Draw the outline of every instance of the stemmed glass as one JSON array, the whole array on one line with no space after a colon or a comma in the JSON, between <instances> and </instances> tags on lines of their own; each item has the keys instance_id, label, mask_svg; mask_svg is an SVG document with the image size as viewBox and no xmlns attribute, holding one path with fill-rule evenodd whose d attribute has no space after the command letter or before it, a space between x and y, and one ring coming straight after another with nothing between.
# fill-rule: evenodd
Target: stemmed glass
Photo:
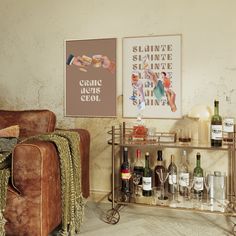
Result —
<instances>
[{"instance_id":1,"label":"stemmed glass","mask_svg":"<svg viewBox=\"0 0 236 236\"><path fill-rule=\"evenodd\" d=\"M134 194L136 197L140 196L139 192L138 191L138 185L142 176L140 174L134 173L133 174L133 178L134 190Z\"/></svg>"},{"instance_id":2,"label":"stemmed glass","mask_svg":"<svg viewBox=\"0 0 236 236\"><path fill-rule=\"evenodd\" d=\"M162 200L166 200L167 198L166 196L165 198L165 193L164 184L168 178L169 176L169 172L165 171L163 173L163 171L161 168L159 173L159 171L156 171L157 174L160 180L161 184L161 191L159 199Z\"/></svg>"},{"instance_id":3,"label":"stemmed glass","mask_svg":"<svg viewBox=\"0 0 236 236\"><path fill-rule=\"evenodd\" d=\"M193 177L192 177L190 178L189 179L189 180L186 187L187 187L188 191L188 199L190 202L191 198L191 189L192 189L194 185L194 181L195 182Z\"/></svg>"},{"instance_id":4,"label":"stemmed glass","mask_svg":"<svg viewBox=\"0 0 236 236\"><path fill-rule=\"evenodd\" d=\"M178 191L179 179L177 175L173 175L172 173L171 178L173 186L173 191L174 189L173 194L173 201L176 203L180 203L180 201L178 199Z\"/></svg>"},{"instance_id":5,"label":"stemmed glass","mask_svg":"<svg viewBox=\"0 0 236 236\"><path fill-rule=\"evenodd\" d=\"M212 203L209 202L209 192L211 185L210 180L209 182L209 177L210 173L206 172L204 176L204 185L206 189L207 193L205 194L207 194L206 199L206 205L208 206L212 206Z\"/></svg>"}]
</instances>

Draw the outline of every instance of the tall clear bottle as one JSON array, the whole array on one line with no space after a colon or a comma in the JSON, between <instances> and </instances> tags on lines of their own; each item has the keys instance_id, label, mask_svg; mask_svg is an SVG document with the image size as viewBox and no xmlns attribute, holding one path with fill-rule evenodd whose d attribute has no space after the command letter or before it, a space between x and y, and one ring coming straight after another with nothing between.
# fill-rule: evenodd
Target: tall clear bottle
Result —
<instances>
[{"instance_id":1,"label":"tall clear bottle","mask_svg":"<svg viewBox=\"0 0 236 236\"><path fill-rule=\"evenodd\" d=\"M222 146L222 118L219 114L219 101L215 100L214 103L214 114L211 119L211 146L213 147L217 147Z\"/></svg>"},{"instance_id":2,"label":"tall clear bottle","mask_svg":"<svg viewBox=\"0 0 236 236\"><path fill-rule=\"evenodd\" d=\"M151 196L152 194L152 171L149 166L149 152L146 152L145 157L145 165L143 177L143 189L142 194L143 192L143 196Z\"/></svg>"},{"instance_id":3,"label":"tall clear bottle","mask_svg":"<svg viewBox=\"0 0 236 236\"><path fill-rule=\"evenodd\" d=\"M124 147L123 154L123 162L122 162L120 171L121 173L121 192L127 197L129 197L130 196L131 188L130 189L131 185L130 182L131 176L130 165L128 161L128 148L126 147Z\"/></svg>"},{"instance_id":4,"label":"tall clear bottle","mask_svg":"<svg viewBox=\"0 0 236 236\"><path fill-rule=\"evenodd\" d=\"M178 183L177 182L177 167L174 162L174 155L171 155L171 162L169 166L168 167L169 176L168 179L168 192L173 194L174 192L175 194L175 188L174 184Z\"/></svg>"},{"instance_id":5,"label":"tall clear bottle","mask_svg":"<svg viewBox=\"0 0 236 236\"><path fill-rule=\"evenodd\" d=\"M161 169L163 174L164 173L166 172L166 169L164 165L163 156L162 150L158 150L157 153L157 166L156 164L154 171L155 181L155 185L158 191L159 190L161 189L161 182L159 177L157 173L158 171L161 175Z\"/></svg>"},{"instance_id":6,"label":"tall clear bottle","mask_svg":"<svg viewBox=\"0 0 236 236\"><path fill-rule=\"evenodd\" d=\"M232 112L234 108L232 103L231 100L231 95L227 96L226 95L226 100L227 104L225 113L224 115L222 124L223 128L223 143L226 144L233 144L234 132L234 125L235 121L233 115L232 117Z\"/></svg>"},{"instance_id":7,"label":"tall clear bottle","mask_svg":"<svg viewBox=\"0 0 236 236\"><path fill-rule=\"evenodd\" d=\"M194 178L194 193L198 196L202 196L204 187L203 173L203 169L201 167L201 157L200 153L197 153L196 156L196 168L195 166L193 174Z\"/></svg>"},{"instance_id":8,"label":"tall clear bottle","mask_svg":"<svg viewBox=\"0 0 236 236\"><path fill-rule=\"evenodd\" d=\"M142 150L138 149L136 151L136 159L134 164L134 168L133 170L135 174L142 176L140 179L140 181L139 181L138 185L142 185L142 179L144 171L144 165L141 159L141 151Z\"/></svg>"},{"instance_id":9,"label":"tall clear bottle","mask_svg":"<svg viewBox=\"0 0 236 236\"><path fill-rule=\"evenodd\" d=\"M188 190L187 186L189 185L189 180L190 176L188 163L187 160L187 154L186 150L183 150L183 152L179 169L179 192L181 196L187 196L188 194Z\"/></svg>"}]
</instances>

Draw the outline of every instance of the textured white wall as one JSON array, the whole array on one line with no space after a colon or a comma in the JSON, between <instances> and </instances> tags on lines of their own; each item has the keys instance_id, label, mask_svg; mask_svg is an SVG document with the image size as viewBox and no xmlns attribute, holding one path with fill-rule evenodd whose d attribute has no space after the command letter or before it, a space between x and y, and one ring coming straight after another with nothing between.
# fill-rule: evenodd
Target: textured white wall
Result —
<instances>
[{"instance_id":1,"label":"textured white wall","mask_svg":"<svg viewBox=\"0 0 236 236\"><path fill-rule=\"evenodd\" d=\"M106 130L112 125L122 120L122 37L171 34L182 34L182 109L184 115L194 106L198 104L204 104L212 107L213 100L217 95L220 100L221 112L223 116L227 109L231 109L236 105L236 48L235 44L236 38L235 16L236 0L148 0L144 1L130 0L89 0L85 1L79 0L60 1L52 0L1 0L0 15L0 103L1 109L24 109L47 108L52 110L57 114L59 126L70 127L81 127L89 129L92 138L91 153L91 189L108 191L110 187L110 148L106 143ZM64 82L63 75L64 71L63 58L63 43L65 39L82 39L105 38L114 37L118 38L117 53L117 73L118 115L117 119L75 118L64 117L63 98ZM159 120L146 120L147 125L154 125L160 130L168 131L177 126L185 125L187 121ZM203 166L215 169L219 165L226 167L226 159L225 154L219 154L219 158L215 159L215 154L203 154ZM226 97L230 92L232 105L226 103ZM236 112L234 108L231 115L236 116ZM190 158L193 163L194 158Z\"/></svg>"}]
</instances>

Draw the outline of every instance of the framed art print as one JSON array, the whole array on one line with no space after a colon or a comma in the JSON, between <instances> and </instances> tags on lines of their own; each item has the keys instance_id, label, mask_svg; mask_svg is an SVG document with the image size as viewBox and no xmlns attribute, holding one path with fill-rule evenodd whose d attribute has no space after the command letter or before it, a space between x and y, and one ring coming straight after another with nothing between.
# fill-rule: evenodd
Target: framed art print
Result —
<instances>
[{"instance_id":1,"label":"framed art print","mask_svg":"<svg viewBox=\"0 0 236 236\"><path fill-rule=\"evenodd\" d=\"M65 71L65 115L68 116L97 117L116 117L116 39L112 38L110 39L101 39L79 40L67 40L65 43L65 57L64 64L66 68Z\"/></svg>"},{"instance_id":2,"label":"framed art print","mask_svg":"<svg viewBox=\"0 0 236 236\"><path fill-rule=\"evenodd\" d=\"M181 118L182 115L181 110L181 35L165 35L161 36L155 36L124 38L123 41L123 116L132 118L141 113L144 118L167 118L174 119Z\"/></svg>"}]
</instances>

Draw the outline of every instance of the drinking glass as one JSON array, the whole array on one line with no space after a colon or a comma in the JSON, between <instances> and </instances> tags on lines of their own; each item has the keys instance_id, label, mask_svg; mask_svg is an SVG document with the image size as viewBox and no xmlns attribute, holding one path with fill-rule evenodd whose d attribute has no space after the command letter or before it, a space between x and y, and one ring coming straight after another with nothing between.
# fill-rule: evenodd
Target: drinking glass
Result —
<instances>
[{"instance_id":1,"label":"drinking glass","mask_svg":"<svg viewBox=\"0 0 236 236\"><path fill-rule=\"evenodd\" d=\"M177 175L171 175L173 187L174 188L173 197L173 202L176 203L180 203L180 201L178 199L178 195L179 183L179 179ZM174 177L175 176L177 177Z\"/></svg>"},{"instance_id":2,"label":"drinking glass","mask_svg":"<svg viewBox=\"0 0 236 236\"><path fill-rule=\"evenodd\" d=\"M203 178L204 182L204 185L206 189L207 193L206 200L206 205L208 206L212 206L212 203L209 202L209 192L211 185L209 179L210 172L209 174L209 172L205 172L204 179Z\"/></svg>"},{"instance_id":3,"label":"drinking glass","mask_svg":"<svg viewBox=\"0 0 236 236\"><path fill-rule=\"evenodd\" d=\"M138 191L138 185L142 176L140 174L134 173L133 174L133 178L134 190L134 194L136 197L140 196L139 192Z\"/></svg>"},{"instance_id":4,"label":"drinking glass","mask_svg":"<svg viewBox=\"0 0 236 236\"><path fill-rule=\"evenodd\" d=\"M188 192L188 199L190 202L191 198L191 191L194 185L194 178L190 177L192 178L189 178L189 183L188 181L186 188L187 186Z\"/></svg>"},{"instance_id":5,"label":"drinking glass","mask_svg":"<svg viewBox=\"0 0 236 236\"><path fill-rule=\"evenodd\" d=\"M161 168L159 173L159 171L156 171L157 174L160 180L161 184L161 193L159 199L162 200L166 200L167 198L165 195L165 190L164 185L169 176L169 172L165 171L163 173L163 171Z\"/></svg>"}]
</instances>

